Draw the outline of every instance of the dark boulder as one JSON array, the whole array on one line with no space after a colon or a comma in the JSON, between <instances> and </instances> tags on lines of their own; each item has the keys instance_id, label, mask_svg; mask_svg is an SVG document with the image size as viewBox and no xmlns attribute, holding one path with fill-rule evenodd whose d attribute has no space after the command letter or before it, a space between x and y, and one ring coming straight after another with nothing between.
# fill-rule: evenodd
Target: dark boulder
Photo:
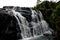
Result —
<instances>
[{"instance_id":1,"label":"dark boulder","mask_svg":"<svg viewBox=\"0 0 60 40\"><path fill-rule=\"evenodd\" d=\"M31 8L25 7L16 7L16 11L21 13L23 17L24 16L28 22L31 22L32 18L31 16L32 14Z\"/></svg>"},{"instance_id":2,"label":"dark boulder","mask_svg":"<svg viewBox=\"0 0 60 40\"><path fill-rule=\"evenodd\" d=\"M8 14L8 12L3 9L3 10L2 9L0 10L0 40L17 40L19 37L22 38L20 34L18 35L18 33L21 33L20 29L19 29L19 25L18 25L16 18L13 16ZM20 35L20 36L19 35Z\"/></svg>"}]
</instances>

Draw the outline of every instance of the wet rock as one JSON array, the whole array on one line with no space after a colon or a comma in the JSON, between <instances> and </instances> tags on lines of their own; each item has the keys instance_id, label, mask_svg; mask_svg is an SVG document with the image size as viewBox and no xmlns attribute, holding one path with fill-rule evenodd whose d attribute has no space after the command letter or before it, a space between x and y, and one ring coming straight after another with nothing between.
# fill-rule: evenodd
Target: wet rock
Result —
<instances>
[{"instance_id":1,"label":"wet rock","mask_svg":"<svg viewBox=\"0 0 60 40\"><path fill-rule=\"evenodd\" d=\"M18 29L19 25L18 26L17 21L15 17L10 15L3 9L3 11L1 8L0 15L0 40L17 40L18 39L18 35L17 35L19 31L21 34L19 27ZM20 34L19 33L20 37L21 38L22 38Z\"/></svg>"},{"instance_id":2,"label":"wet rock","mask_svg":"<svg viewBox=\"0 0 60 40\"><path fill-rule=\"evenodd\" d=\"M23 17L24 16L28 22L31 22L32 18L32 16L31 18L32 13L31 9L27 7L16 7L16 11L21 13Z\"/></svg>"}]
</instances>

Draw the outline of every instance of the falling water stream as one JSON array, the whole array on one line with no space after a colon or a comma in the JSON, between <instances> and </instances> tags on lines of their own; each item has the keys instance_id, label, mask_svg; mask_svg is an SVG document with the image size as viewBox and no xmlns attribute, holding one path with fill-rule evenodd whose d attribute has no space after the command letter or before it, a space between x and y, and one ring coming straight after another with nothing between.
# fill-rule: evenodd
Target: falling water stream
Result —
<instances>
[{"instance_id":1,"label":"falling water stream","mask_svg":"<svg viewBox=\"0 0 60 40\"><path fill-rule=\"evenodd\" d=\"M31 14L32 19L31 22L28 22L26 18L26 17L23 16L21 12L18 12L12 9L11 12L13 12L13 14L17 20L21 31L22 40L27 40L35 38L42 36L44 35L42 34L49 33L47 34L52 34L49 27L48 28L48 24L44 19L42 13L39 11L31 10L32 12L32 16ZM32 27L29 27L30 26ZM21 40L21 39L20 38L20 40ZM42 40L42 39L41 38L41 40Z\"/></svg>"}]
</instances>

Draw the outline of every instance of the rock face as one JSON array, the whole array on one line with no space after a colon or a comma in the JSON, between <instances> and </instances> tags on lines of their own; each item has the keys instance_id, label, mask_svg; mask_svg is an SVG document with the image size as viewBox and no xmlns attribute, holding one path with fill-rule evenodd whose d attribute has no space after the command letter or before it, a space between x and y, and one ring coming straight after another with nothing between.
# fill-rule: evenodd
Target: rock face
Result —
<instances>
[{"instance_id":1,"label":"rock face","mask_svg":"<svg viewBox=\"0 0 60 40\"><path fill-rule=\"evenodd\" d=\"M2 8L0 8L0 40L15 40L23 38L22 37L20 33L21 33L18 23L15 17L8 12L10 11L6 9L13 9L18 12L22 13L22 16L26 17L26 20L29 22L31 22L31 18L32 20L31 15L32 15L31 10L30 8L20 7L22 8L19 7L9 6L5 6Z\"/></svg>"},{"instance_id":2,"label":"rock face","mask_svg":"<svg viewBox=\"0 0 60 40\"><path fill-rule=\"evenodd\" d=\"M42 13L40 11L36 11L29 8L21 7L7 6L6 6L0 9L0 40L16 40L20 39L21 40L21 39L33 37L34 39L30 39L32 40L38 40L36 37L36 39L34 37L36 36L37 37L37 36L42 34L45 36L49 36L50 34L49 33L51 33L52 34L49 28L47 23L43 18ZM39 37L37 38L40 38L40 35ZM46 32L47 30L47 34ZM49 31L50 32L48 32L48 31ZM44 33L45 33L46 34L44 34ZM40 40L42 39L39 39Z\"/></svg>"},{"instance_id":3,"label":"rock face","mask_svg":"<svg viewBox=\"0 0 60 40\"><path fill-rule=\"evenodd\" d=\"M3 8L1 8L0 11L0 40L18 40L16 39L21 38L21 35L17 35L20 31L19 27L18 29L19 25L17 23L17 21L13 15L9 15L8 11L7 11Z\"/></svg>"},{"instance_id":4,"label":"rock face","mask_svg":"<svg viewBox=\"0 0 60 40\"><path fill-rule=\"evenodd\" d=\"M19 8L21 7L8 6L4 6L3 8L0 8L0 40L14 40L21 39L22 38L20 33L21 33L19 26L16 19L13 15L10 15L12 14L8 12L11 11L6 9L13 9L18 12L21 12L24 17L26 17L26 20L29 22L31 22L31 18L32 12L31 14L31 9L23 7Z\"/></svg>"},{"instance_id":5,"label":"rock face","mask_svg":"<svg viewBox=\"0 0 60 40\"><path fill-rule=\"evenodd\" d=\"M17 8L16 11L21 13L23 17L24 16L28 22L31 22L32 17L31 19L32 12L30 8L26 7L15 7Z\"/></svg>"}]
</instances>

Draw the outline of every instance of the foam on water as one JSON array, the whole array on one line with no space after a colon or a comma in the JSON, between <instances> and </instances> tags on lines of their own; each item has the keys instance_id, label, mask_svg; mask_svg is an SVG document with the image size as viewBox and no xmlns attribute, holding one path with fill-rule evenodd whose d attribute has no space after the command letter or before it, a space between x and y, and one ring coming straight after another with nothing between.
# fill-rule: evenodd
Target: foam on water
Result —
<instances>
[{"instance_id":1,"label":"foam on water","mask_svg":"<svg viewBox=\"0 0 60 40\"><path fill-rule=\"evenodd\" d=\"M35 38L42 36L43 36L44 33L52 34L48 26L48 24L43 18L43 16L41 12L40 11L36 12L35 10L31 10L32 12L32 16L31 14L32 20L33 21L29 22L27 21L26 17L22 16L22 13L16 11L12 9L10 10L14 13L13 14L15 17L17 21L21 31L22 40L27 40ZM29 24L33 26L29 27ZM32 29L32 30L31 31L31 29Z\"/></svg>"}]
</instances>

